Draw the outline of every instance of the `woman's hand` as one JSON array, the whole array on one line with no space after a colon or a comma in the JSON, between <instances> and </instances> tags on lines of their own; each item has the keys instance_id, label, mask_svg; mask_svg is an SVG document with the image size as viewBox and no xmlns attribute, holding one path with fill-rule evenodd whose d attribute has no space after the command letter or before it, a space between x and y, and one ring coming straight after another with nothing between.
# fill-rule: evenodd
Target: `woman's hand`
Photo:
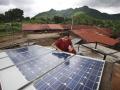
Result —
<instances>
[{"instance_id":1,"label":"woman's hand","mask_svg":"<svg viewBox=\"0 0 120 90\"><path fill-rule=\"evenodd\" d=\"M74 49L70 44L68 48L68 49L70 52L74 50Z\"/></svg>"}]
</instances>

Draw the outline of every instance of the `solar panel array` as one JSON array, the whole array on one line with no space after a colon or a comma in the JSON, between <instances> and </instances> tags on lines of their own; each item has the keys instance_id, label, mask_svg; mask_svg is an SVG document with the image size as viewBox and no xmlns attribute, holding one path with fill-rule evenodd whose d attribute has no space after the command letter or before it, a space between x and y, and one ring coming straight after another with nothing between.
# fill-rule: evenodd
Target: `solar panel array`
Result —
<instances>
[{"instance_id":1,"label":"solar panel array","mask_svg":"<svg viewBox=\"0 0 120 90\"><path fill-rule=\"evenodd\" d=\"M32 46L26 47L12 50L8 50L7 53L8 55L17 67L19 70L25 77L28 81L32 81L33 80L35 82L32 82L36 90L98 90L102 74L104 65L105 62L88 58L75 55L73 57L69 58L71 55L63 52L59 52L55 50L44 48L40 46L34 45ZM41 77L36 80L35 80L38 76Z\"/></svg>"}]
</instances>

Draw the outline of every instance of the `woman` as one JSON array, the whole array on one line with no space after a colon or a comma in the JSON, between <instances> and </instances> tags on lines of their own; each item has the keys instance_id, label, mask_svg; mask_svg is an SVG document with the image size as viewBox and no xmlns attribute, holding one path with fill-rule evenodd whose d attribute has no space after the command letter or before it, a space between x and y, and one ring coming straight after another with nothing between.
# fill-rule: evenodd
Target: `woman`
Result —
<instances>
[{"instance_id":1,"label":"woman","mask_svg":"<svg viewBox=\"0 0 120 90\"><path fill-rule=\"evenodd\" d=\"M66 32L62 33L62 35L63 37L55 41L52 45L53 47L60 51L68 52L71 53L76 54L76 52L74 48L73 47L70 37L69 32Z\"/></svg>"}]
</instances>

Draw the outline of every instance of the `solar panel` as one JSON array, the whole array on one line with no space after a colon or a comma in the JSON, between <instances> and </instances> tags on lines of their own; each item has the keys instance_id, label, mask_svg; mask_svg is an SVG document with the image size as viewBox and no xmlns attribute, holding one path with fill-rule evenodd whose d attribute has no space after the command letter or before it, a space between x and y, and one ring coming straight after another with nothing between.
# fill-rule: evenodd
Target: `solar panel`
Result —
<instances>
[{"instance_id":1,"label":"solar panel","mask_svg":"<svg viewBox=\"0 0 120 90\"><path fill-rule=\"evenodd\" d=\"M0 55L0 59L2 59L8 56L6 53L7 52L1 52Z\"/></svg>"},{"instance_id":2,"label":"solar panel","mask_svg":"<svg viewBox=\"0 0 120 90\"><path fill-rule=\"evenodd\" d=\"M45 75L39 80L34 83L35 88L38 90L97 90L99 86L100 81L102 72L104 66L104 62L100 61L98 61L86 58L82 58L78 56L75 56L71 58L70 61L69 65L63 64L62 64L56 68L52 71Z\"/></svg>"},{"instance_id":3,"label":"solar panel","mask_svg":"<svg viewBox=\"0 0 120 90\"><path fill-rule=\"evenodd\" d=\"M14 64L13 63L9 57L5 57L1 59L0 60L0 70L2 70L2 69L10 66Z\"/></svg>"},{"instance_id":4,"label":"solar panel","mask_svg":"<svg viewBox=\"0 0 120 90\"><path fill-rule=\"evenodd\" d=\"M26 47L15 49L10 50L6 51L8 55L15 64L18 64L22 62L28 61L38 58L40 58L38 57L47 53L49 53L53 50L52 49L44 48L40 46L36 45L33 45L33 46Z\"/></svg>"},{"instance_id":5,"label":"solar panel","mask_svg":"<svg viewBox=\"0 0 120 90\"><path fill-rule=\"evenodd\" d=\"M66 57L67 56L65 55L70 56L66 54L65 53L59 53L55 51L52 51L52 53L49 53L36 59L37 60L33 60L24 64L19 65L17 66L19 69L23 74L24 76L25 74L26 79L29 80L29 81L35 79L39 74L39 76L45 73L56 66L63 62L64 62L64 60ZM62 56L60 55L62 54Z\"/></svg>"}]
</instances>

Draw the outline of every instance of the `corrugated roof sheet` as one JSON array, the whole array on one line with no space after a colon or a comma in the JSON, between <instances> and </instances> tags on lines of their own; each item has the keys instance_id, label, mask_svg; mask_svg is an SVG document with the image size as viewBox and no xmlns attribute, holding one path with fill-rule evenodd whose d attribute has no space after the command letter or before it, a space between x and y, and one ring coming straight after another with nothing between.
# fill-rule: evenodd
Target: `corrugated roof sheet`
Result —
<instances>
[{"instance_id":1,"label":"corrugated roof sheet","mask_svg":"<svg viewBox=\"0 0 120 90\"><path fill-rule=\"evenodd\" d=\"M30 31L35 30L45 30L49 28L47 24L23 24L22 26L22 30L32 30Z\"/></svg>"},{"instance_id":2,"label":"corrugated roof sheet","mask_svg":"<svg viewBox=\"0 0 120 90\"><path fill-rule=\"evenodd\" d=\"M109 37L98 32L95 32L86 30L82 29L84 30L72 30L72 32L73 32L87 42L97 42L108 45L113 46L117 44L118 42L119 44L119 41Z\"/></svg>"},{"instance_id":3,"label":"corrugated roof sheet","mask_svg":"<svg viewBox=\"0 0 120 90\"><path fill-rule=\"evenodd\" d=\"M73 25L73 30L84 30L82 29L86 30L90 30L92 32L98 32L105 35L110 36L112 35L112 30L107 28L99 28L95 26L83 25Z\"/></svg>"}]
</instances>

